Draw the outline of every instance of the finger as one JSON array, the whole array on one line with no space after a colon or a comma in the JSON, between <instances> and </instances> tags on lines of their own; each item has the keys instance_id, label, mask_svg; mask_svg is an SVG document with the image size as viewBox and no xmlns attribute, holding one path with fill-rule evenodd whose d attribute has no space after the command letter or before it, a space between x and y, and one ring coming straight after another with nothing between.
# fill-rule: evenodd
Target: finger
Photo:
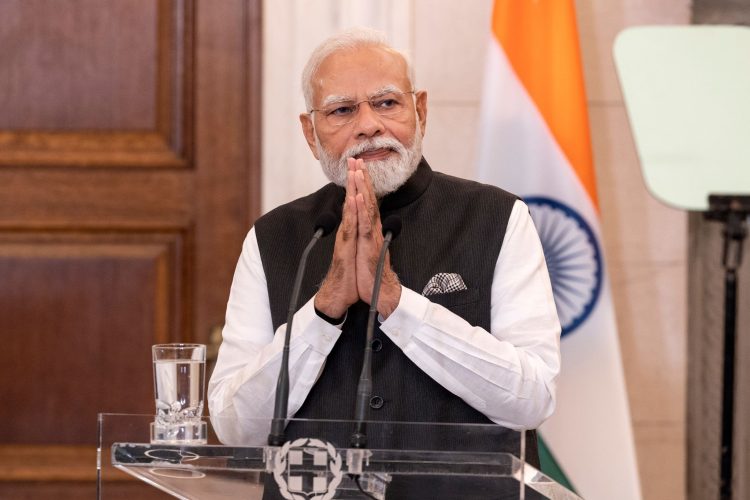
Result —
<instances>
[{"instance_id":1,"label":"finger","mask_svg":"<svg viewBox=\"0 0 750 500\"><path fill-rule=\"evenodd\" d=\"M357 208L354 196L347 196L342 210L342 221L338 233L340 236L342 241L346 242L356 239L356 234Z\"/></svg>"},{"instance_id":2,"label":"finger","mask_svg":"<svg viewBox=\"0 0 750 500\"><path fill-rule=\"evenodd\" d=\"M367 210L367 215L373 224L378 218L378 214L377 201L370 195L371 191L371 187L367 186L367 182L365 176L365 171L361 170L357 170L355 173L355 181L358 194L362 194L364 203Z\"/></svg>"},{"instance_id":3,"label":"finger","mask_svg":"<svg viewBox=\"0 0 750 500\"><path fill-rule=\"evenodd\" d=\"M377 206L377 198L374 189L372 179L370 175L369 170L365 168L362 169L366 185L367 185L369 194L370 202L375 206Z\"/></svg>"},{"instance_id":4,"label":"finger","mask_svg":"<svg viewBox=\"0 0 750 500\"><path fill-rule=\"evenodd\" d=\"M357 159L353 161L353 171L355 175L355 180L356 178L356 173L361 171L366 170L364 160L361 159Z\"/></svg>"},{"instance_id":5,"label":"finger","mask_svg":"<svg viewBox=\"0 0 750 500\"><path fill-rule=\"evenodd\" d=\"M357 162L360 161L360 162L363 160L357 160L354 158L351 157L347 158L347 165L348 171L355 171L357 168Z\"/></svg>"},{"instance_id":6,"label":"finger","mask_svg":"<svg viewBox=\"0 0 750 500\"><path fill-rule=\"evenodd\" d=\"M353 171L349 171L347 174L347 178L346 195L342 218L342 227L345 223L349 234L346 235L351 237L356 239L357 210L355 198L357 193ZM348 236L345 240L349 240Z\"/></svg>"},{"instance_id":7,"label":"finger","mask_svg":"<svg viewBox=\"0 0 750 500\"><path fill-rule=\"evenodd\" d=\"M355 175L355 171L348 171L347 173L346 196L355 196L357 192L356 186Z\"/></svg>"},{"instance_id":8,"label":"finger","mask_svg":"<svg viewBox=\"0 0 750 500\"><path fill-rule=\"evenodd\" d=\"M372 220L367 205L366 207L365 199L362 193L358 193L356 196L357 214L357 228L359 236L371 236L372 230Z\"/></svg>"}]
</instances>

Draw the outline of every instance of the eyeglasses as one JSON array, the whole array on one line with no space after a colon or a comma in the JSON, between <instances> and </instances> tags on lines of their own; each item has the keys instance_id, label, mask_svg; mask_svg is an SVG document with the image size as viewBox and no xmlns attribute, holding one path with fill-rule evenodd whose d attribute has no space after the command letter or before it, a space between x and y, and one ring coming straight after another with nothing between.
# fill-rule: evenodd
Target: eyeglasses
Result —
<instances>
[{"instance_id":1,"label":"eyeglasses","mask_svg":"<svg viewBox=\"0 0 750 500\"><path fill-rule=\"evenodd\" d=\"M415 94L415 90L406 92L389 92L384 94L380 94L358 102L338 102L324 108L318 109L311 109L308 113L318 112L323 116L329 125L338 127L351 123L356 117L358 113L360 105L365 102L369 104L372 110L380 116L393 117L403 112L407 106L407 94Z\"/></svg>"}]
</instances>

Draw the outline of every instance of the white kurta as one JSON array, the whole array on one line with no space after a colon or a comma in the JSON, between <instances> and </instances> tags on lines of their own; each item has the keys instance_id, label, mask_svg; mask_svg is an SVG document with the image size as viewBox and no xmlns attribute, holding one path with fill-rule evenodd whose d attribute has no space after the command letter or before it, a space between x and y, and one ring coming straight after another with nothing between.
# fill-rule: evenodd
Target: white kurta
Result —
<instances>
[{"instance_id":1,"label":"white kurta","mask_svg":"<svg viewBox=\"0 0 750 500\"><path fill-rule=\"evenodd\" d=\"M536 428L553 412L555 404L555 384L560 368L560 328L541 244L525 204L517 200L511 214L494 272L491 293L491 332L473 326L457 315L404 286L397 308L379 327L413 362L444 387L498 424L515 430ZM285 324L273 331L266 281L255 232L253 228L245 240L232 285L219 357L208 388L209 410L213 418L214 428L222 441L229 444L255 445L265 442L270 428L284 339ZM287 416L292 417L301 406L325 365L326 359L341 333L341 327L330 324L315 314L313 297L295 315L290 347L290 393Z\"/></svg>"}]
</instances>

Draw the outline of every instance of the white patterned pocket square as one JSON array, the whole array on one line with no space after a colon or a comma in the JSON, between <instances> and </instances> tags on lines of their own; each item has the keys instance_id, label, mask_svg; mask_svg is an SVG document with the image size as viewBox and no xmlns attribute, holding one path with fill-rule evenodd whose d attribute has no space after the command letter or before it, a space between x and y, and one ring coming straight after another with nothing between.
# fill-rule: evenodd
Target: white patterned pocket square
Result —
<instances>
[{"instance_id":1,"label":"white patterned pocket square","mask_svg":"<svg viewBox=\"0 0 750 500\"><path fill-rule=\"evenodd\" d=\"M455 273L438 273L430 279L422 291L422 295L427 297L429 296L467 290L467 287L459 274Z\"/></svg>"}]
</instances>

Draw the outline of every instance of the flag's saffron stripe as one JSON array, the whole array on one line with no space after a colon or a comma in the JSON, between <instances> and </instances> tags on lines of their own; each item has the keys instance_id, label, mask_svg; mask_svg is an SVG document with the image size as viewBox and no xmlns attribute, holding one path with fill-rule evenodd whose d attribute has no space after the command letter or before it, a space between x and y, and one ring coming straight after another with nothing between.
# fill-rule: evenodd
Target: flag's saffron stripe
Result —
<instances>
[{"instance_id":1,"label":"flag's saffron stripe","mask_svg":"<svg viewBox=\"0 0 750 500\"><path fill-rule=\"evenodd\" d=\"M594 205L598 209L598 201L590 141L590 136L574 6L572 0L496 0L493 14L492 31L511 64L515 72L546 122L552 134L572 166Z\"/></svg>"}]
</instances>

